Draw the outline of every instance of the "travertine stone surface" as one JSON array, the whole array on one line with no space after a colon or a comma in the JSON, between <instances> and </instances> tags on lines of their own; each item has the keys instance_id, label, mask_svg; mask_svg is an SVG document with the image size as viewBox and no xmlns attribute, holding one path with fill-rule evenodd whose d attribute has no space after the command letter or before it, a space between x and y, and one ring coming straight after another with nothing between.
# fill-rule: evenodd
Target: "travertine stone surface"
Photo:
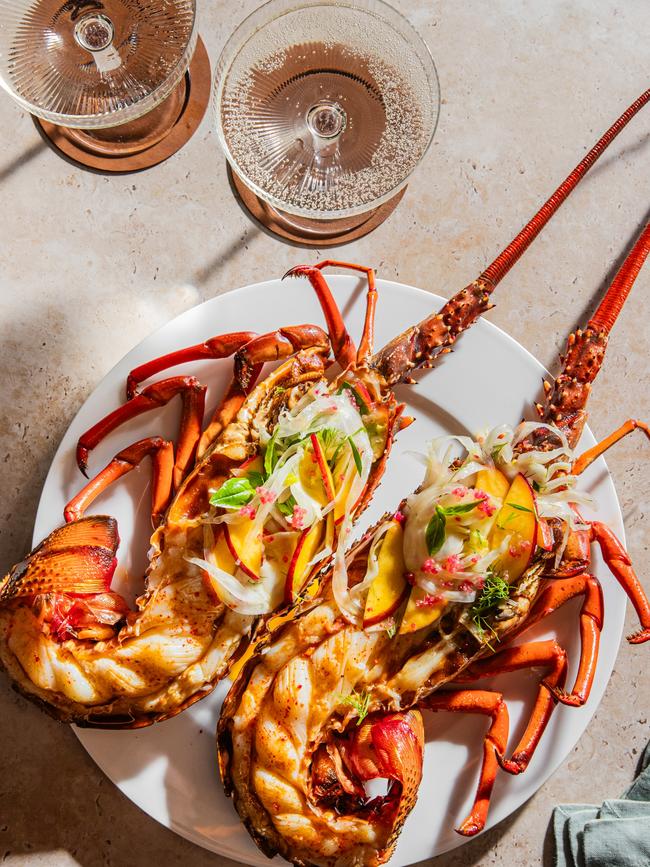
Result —
<instances>
[{"instance_id":1,"label":"travertine stone surface","mask_svg":"<svg viewBox=\"0 0 650 867\"><path fill-rule=\"evenodd\" d=\"M222 156L207 119L190 144L165 164L138 175L113 177L82 171L60 159L42 143L29 117L0 93L0 463L2 467L0 567L4 572L28 547L41 485L58 441L86 395L125 352L162 323L199 301L244 284L276 276L298 261L317 261L322 254L284 246L252 224L231 197ZM380 275L449 295L485 266L613 119L648 86L647 8L644 0L575 0L503 0L430 3L394 0L427 39L438 65L444 102L437 137L398 211L374 234L333 254L377 266ZM54 722L12 692L0 676L0 862L16 867L213 865L223 861L163 829L132 805L95 767L69 729ZM625 132L499 289L497 308L489 315L547 365L552 365L569 326L585 319L612 269L648 215L650 199L650 107ZM436 867L551 863L544 838L552 805L561 801L596 801L619 794L630 778L639 752L649 736L650 648L623 646L603 703L573 754L531 801L493 831L430 863ZM629 415L650 418L648 351L650 336L650 269L647 265L620 320L590 405L595 434L605 435ZM639 435L620 444L608 457L624 512L630 552L650 588L648 445ZM236 23L256 3L215 0L204 5L202 31L213 58ZM505 371L494 372L507 389Z\"/></svg>"}]
</instances>

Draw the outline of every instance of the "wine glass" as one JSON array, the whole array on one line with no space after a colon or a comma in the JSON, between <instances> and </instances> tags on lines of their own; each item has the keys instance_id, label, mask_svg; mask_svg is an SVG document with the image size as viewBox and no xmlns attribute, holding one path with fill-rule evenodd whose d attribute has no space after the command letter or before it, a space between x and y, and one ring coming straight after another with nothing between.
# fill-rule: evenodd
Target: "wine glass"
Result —
<instances>
[{"instance_id":1,"label":"wine glass","mask_svg":"<svg viewBox=\"0 0 650 867\"><path fill-rule=\"evenodd\" d=\"M82 164L106 170L127 171L155 164L175 152L196 130L209 100L210 72L206 50L198 38L196 0L0 0L0 83L19 105L36 117L45 135L63 152Z\"/></svg>"},{"instance_id":2,"label":"wine glass","mask_svg":"<svg viewBox=\"0 0 650 867\"><path fill-rule=\"evenodd\" d=\"M215 126L231 170L233 182L244 204L258 220L282 237L316 246L335 245L367 233L385 219L401 198L409 178L425 154L435 132L440 106L439 85L435 66L427 46L406 19L382 0L270 0L245 20L226 43L218 63L213 94Z\"/></svg>"}]
</instances>

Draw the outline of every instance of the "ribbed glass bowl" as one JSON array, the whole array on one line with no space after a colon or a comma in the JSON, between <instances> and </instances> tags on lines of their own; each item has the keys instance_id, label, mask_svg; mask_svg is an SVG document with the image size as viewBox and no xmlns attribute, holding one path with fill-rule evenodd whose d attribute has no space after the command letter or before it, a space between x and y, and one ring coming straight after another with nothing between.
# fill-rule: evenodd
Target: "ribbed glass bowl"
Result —
<instances>
[{"instance_id":1,"label":"ribbed glass bowl","mask_svg":"<svg viewBox=\"0 0 650 867\"><path fill-rule=\"evenodd\" d=\"M428 47L414 28L402 15L382 0L271 0L246 19L229 39L219 60L213 92L215 126L225 154L234 171L255 195L283 213L319 220L338 219L365 213L391 199L402 189L428 149L437 125L440 100L437 72Z\"/></svg>"},{"instance_id":2,"label":"ribbed glass bowl","mask_svg":"<svg viewBox=\"0 0 650 867\"><path fill-rule=\"evenodd\" d=\"M196 0L0 0L0 84L26 111L59 125L87 129L99 129L123 124L147 114L168 96L183 76L193 55L197 37Z\"/></svg>"}]
</instances>

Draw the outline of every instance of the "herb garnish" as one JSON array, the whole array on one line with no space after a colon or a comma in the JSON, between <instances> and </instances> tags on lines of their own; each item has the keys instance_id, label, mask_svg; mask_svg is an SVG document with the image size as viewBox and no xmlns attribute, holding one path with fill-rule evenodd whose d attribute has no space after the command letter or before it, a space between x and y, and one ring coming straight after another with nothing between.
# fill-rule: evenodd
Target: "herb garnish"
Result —
<instances>
[{"instance_id":1,"label":"herb garnish","mask_svg":"<svg viewBox=\"0 0 650 867\"><path fill-rule=\"evenodd\" d=\"M493 572L487 574L484 586L468 611L482 641L490 647L490 643L483 638L486 631L491 632L493 636L497 637L497 633L486 619L486 615L494 610L503 601L509 599L510 587L506 580Z\"/></svg>"},{"instance_id":2,"label":"herb garnish","mask_svg":"<svg viewBox=\"0 0 650 867\"><path fill-rule=\"evenodd\" d=\"M264 471L267 477L272 473L278 458L275 453L279 432L279 426L277 426L274 431L267 445L264 458Z\"/></svg>"},{"instance_id":3,"label":"herb garnish","mask_svg":"<svg viewBox=\"0 0 650 867\"><path fill-rule=\"evenodd\" d=\"M276 503L278 509L283 515L288 516L292 515L297 502L291 493L284 501Z\"/></svg>"},{"instance_id":4,"label":"herb garnish","mask_svg":"<svg viewBox=\"0 0 650 867\"><path fill-rule=\"evenodd\" d=\"M255 489L258 481L252 482L249 477L232 477L225 482L217 491L213 492L210 498L210 504L226 509L238 509L248 504L255 494Z\"/></svg>"},{"instance_id":5,"label":"herb garnish","mask_svg":"<svg viewBox=\"0 0 650 867\"><path fill-rule=\"evenodd\" d=\"M444 543L446 532L446 517L470 512L487 498L483 498L467 503L444 507L436 504L434 513L427 526L425 533L425 537L428 551L431 556L438 552Z\"/></svg>"},{"instance_id":6,"label":"herb garnish","mask_svg":"<svg viewBox=\"0 0 650 867\"><path fill-rule=\"evenodd\" d=\"M348 705L355 709L357 713L357 726L359 726L368 714L370 703L370 695L366 692L358 693L355 691L346 696L341 696L340 699L342 704Z\"/></svg>"},{"instance_id":7,"label":"herb garnish","mask_svg":"<svg viewBox=\"0 0 650 867\"><path fill-rule=\"evenodd\" d=\"M348 439L351 449L354 461L358 473L361 477L363 468L362 463L361 457L357 447L351 435Z\"/></svg>"}]
</instances>

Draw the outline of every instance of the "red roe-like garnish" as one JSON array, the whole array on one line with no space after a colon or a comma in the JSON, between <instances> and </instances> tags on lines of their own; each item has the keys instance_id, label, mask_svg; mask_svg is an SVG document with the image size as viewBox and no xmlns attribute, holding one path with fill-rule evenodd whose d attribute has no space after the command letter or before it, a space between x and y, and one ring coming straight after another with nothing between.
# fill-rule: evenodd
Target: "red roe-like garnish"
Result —
<instances>
[{"instance_id":1,"label":"red roe-like garnish","mask_svg":"<svg viewBox=\"0 0 650 867\"><path fill-rule=\"evenodd\" d=\"M482 500L477 507L479 511L489 517L493 516L496 511L496 506L491 503L490 499L486 499Z\"/></svg>"},{"instance_id":2,"label":"red roe-like garnish","mask_svg":"<svg viewBox=\"0 0 650 867\"><path fill-rule=\"evenodd\" d=\"M449 555L445 560L443 564L445 570L452 574L461 570L461 565L460 556L453 554L455 555Z\"/></svg>"},{"instance_id":3,"label":"red roe-like garnish","mask_svg":"<svg viewBox=\"0 0 650 867\"><path fill-rule=\"evenodd\" d=\"M304 529L304 523L307 513L305 508L295 505L293 511L291 518L289 519L289 523L294 529L299 530Z\"/></svg>"},{"instance_id":4,"label":"red roe-like garnish","mask_svg":"<svg viewBox=\"0 0 650 867\"><path fill-rule=\"evenodd\" d=\"M437 604L443 600L442 595L438 594L433 595L431 594L427 594L422 598L416 601L415 605L419 608L426 608L431 607Z\"/></svg>"},{"instance_id":5,"label":"red roe-like garnish","mask_svg":"<svg viewBox=\"0 0 650 867\"><path fill-rule=\"evenodd\" d=\"M256 493L259 497L262 504L269 504L273 503L277 499L277 495L264 486L258 486L256 489Z\"/></svg>"},{"instance_id":6,"label":"red roe-like garnish","mask_svg":"<svg viewBox=\"0 0 650 867\"><path fill-rule=\"evenodd\" d=\"M427 558L422 565L422 573L433 575L437 574L442 570L438 563L432 558Z\"/></svg>"}]
</instances>

